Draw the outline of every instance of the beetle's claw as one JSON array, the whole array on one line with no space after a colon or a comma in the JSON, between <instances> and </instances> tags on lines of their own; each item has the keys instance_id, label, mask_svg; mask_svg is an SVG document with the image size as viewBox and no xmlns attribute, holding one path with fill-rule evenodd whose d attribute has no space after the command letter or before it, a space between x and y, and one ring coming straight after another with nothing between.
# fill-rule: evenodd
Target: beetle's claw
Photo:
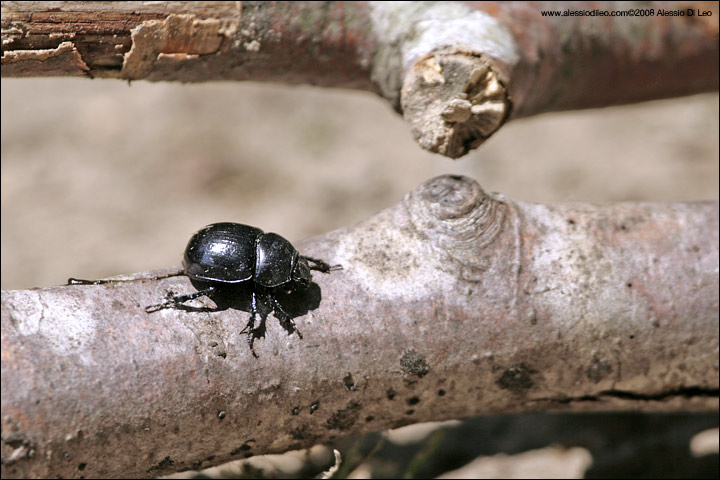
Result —
<instances>
[{"instance_id":1,"label":"beetle's claw","mask_svg":"<svg viewBox=\"0 0 720 480\"><path fill-rule=\"evenodd\" d=\"M249 332L248 338L248 342L250 350L254 358L259 358L259 356L255 351L253 345L254 341L254 337L252 334L252 332Z\"/></svg>"}]
</instances>

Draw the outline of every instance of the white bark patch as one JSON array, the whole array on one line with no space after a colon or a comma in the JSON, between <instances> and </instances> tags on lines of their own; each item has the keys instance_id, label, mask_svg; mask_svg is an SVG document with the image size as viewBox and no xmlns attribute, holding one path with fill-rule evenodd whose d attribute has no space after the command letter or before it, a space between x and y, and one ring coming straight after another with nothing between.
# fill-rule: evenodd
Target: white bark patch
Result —
<instances>
[{"instance_id":1,"label":"white bark patch","mask_svg":"<svg viewBox=\"0 0 720 480\"><path fill-rule=\"evenodd\" d=\"M180 15L172 14L163 20L153 20L144 22L133 29L131 36L132 40L132 47L125 55L122 71L126 78L139 79L146 77L152 72L154 64L160 57L178 60L189 60L194 59L198 56L216 53L220 48L224 37L234 35L237 30L237 24L231 25L219 19L200 19L192 15L184 14Z\"/></svg>"},{"instance_id":2,"label":"white bark patch","mask_svg":"<svg viewBox=\"0 0 720 480\"><path fill-rule=\"evenodd\" d=\"M47 344L57 355L64 356L75 355L80 351L84 350L88 343L92 341L95 335L96 323L87 309L79 308L72 312L71 318L67 318L68 309L66 305L67 299L60 296L43 296L45 303L40 302L40 292L30 290L22 292L16 292L17 296L22 294L25 298L16 304L19 308L10 314L15 318L18 331L21 335L32 336L39 335L47 340ZM90 358L86 355L81 355L77 357L86 360ZM54 299L58 300L58 304L46 303Z\"/></svg>"},{"instance_id":3,"label":"white bark patch","mask_svg":"<svg viewBox=\"0 0 720 480\"><path fill-rule=\"evenodd\" d=\"M470 6L457 2L370 2L371 10L370 17L373 23L373 30L382 43L401 45L403 65L406 69L419 59L436 50L447 47L459 50L468 50L498 58L509 64L515 64L519 59L516 44L510 31L496 19L485 12L472 9Z\"/></svg>"},{"instance_id":4,"label":"white bark patch","mask_svg":"<svg viewBox=\"0 0 720 480\"><path fill-rule=\"evenodd\" d=\"M358 283L371 295L393 300L405 300L410 301L427 299L429 295L442 292L451 292L457 280L456 276L452 274L451 265L442 266L437 249L419 236L401 229L387 228L389 222L382 218L388 214L393 215L392 208L368 221L377 224L377 232L371 224L365 227L372 233L360 241L354 236L340 238L334 261L344 266L344 274L356 277Z\"/></svg>"}]
</instances>

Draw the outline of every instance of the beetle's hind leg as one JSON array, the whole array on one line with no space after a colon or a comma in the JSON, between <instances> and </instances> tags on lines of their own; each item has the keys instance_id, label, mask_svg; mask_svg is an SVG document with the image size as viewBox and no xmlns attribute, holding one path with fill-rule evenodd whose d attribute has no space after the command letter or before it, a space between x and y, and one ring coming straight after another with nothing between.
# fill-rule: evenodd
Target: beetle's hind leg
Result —
<instances>
[{"instance_id":1,"label":"beetle's hind leg","mask_svg":"<svg viewBox=\"0 0 720 480\"><path fill-rule=\"evenodd\" d=\"M306 256L299 256L306 260L309 264L311 270L315 270L319 271L323 273L327 273L331 271L342 270L343 267L340 265L331 265L321 260Z\"/></svg>"},{"instance_id":2,"label":"beetle's hind leg","mask_svg":"<svg viewBox=\"0 0 720 480\"><path fill-rule=\"evenodd\" d=\"M174 296L172 292L169 292L166 301L160 304L152 305L145 307L145 311L148 313L152 313L166 308L177 308L185 302L189 301L202 296L206 296L215 291L216 287L209 287L207 288L190 294L178 296Z\"/></svg>"},{"instance_id":3,"label":"beetle's hind leg","mask_svg":"<svg viewBox=\"0 0 720 480\"><path fill-rule=\"evenodd\" d=\"M67 285L98 285L114 283L125 283L136 282L146 280L152 280L156 281L172 277L185 275L184 270L179 270L168 273L151 277L145 277L126 279L101 279L95 280L79 279L72 277L68 278Z\"/></svg>"}]
</instances>

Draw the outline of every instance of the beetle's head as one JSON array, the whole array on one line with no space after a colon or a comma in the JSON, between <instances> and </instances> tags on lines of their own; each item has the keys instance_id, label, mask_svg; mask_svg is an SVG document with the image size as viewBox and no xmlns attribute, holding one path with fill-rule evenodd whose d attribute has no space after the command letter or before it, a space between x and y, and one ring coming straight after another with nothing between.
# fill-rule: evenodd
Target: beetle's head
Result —
<instances>
[{"instance_id":1,"label":"beetle's head","mask_svg":"<svg viewBox=\"0 0 720 480\"><path fill-rule=\"evenodd\" d=\"M306 259L298 255L298 257L291 274L292 280L297 283L306 288L310 285L311 279L311 274L309 265Z\"/></svg>"}]
</instances>

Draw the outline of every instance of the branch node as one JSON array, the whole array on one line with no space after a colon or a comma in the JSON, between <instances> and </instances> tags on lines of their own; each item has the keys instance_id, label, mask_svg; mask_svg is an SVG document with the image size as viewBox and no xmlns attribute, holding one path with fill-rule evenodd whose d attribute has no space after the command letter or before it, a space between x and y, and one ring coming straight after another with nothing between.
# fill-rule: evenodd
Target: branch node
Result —
<instances>
[{"instance_id":1,"label":"branch node","mask_svg":"<svg viewBox=\"0 0 720 480\"><path fill-rule=\"evenodd\" d=\"M404 203L413 224L417 230L427 235L437 247L447 253L467 270L481 273L486 267L487 261L484 251L502 230L506 213L506 205L494 197L487 195L478 183L471 178L455 175L443 175L425 182L405 197Z\"/></svg>"}]
</instances>

